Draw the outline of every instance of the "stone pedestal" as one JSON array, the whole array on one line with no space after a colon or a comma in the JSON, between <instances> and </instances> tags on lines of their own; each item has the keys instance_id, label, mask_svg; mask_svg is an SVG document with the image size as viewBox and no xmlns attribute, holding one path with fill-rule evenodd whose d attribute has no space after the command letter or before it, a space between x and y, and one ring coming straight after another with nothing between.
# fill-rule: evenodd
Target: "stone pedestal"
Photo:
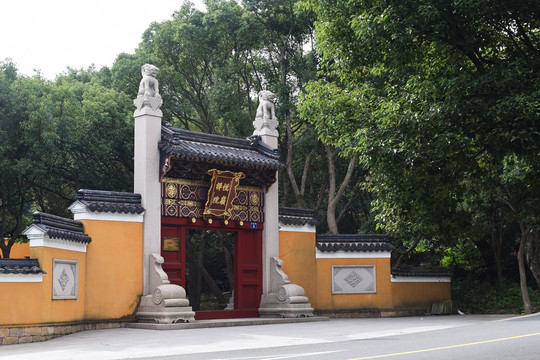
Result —
<instances>
[{"instance_id":1,"label":"stone pedestal","mask_svg":"<svg viewBox=\"0 0 540 360\"><path fill-rule=\"evenodd\" d=\"M272 270L270 274L272 287L278 290L265 294L263 294L259 311L260 317L275 317L286 318L309 317L313 316L314 309L310 306L309 299L305 296L304 289L300 286L295 284L291 284L287 276L281 268L283 261L273 256L270 262Z\"/></svg>"},{"instance_id":2,"label":"stone pedestal","mask_svg":"<svg viewBox=\"0 0 540 360\"><path fill-rule=\"evenodd\" d=\"M163 257L157 254L151 254L149 263L150 267L149 279L152 290L151 294L142 297L140 305L136 314L137 321L142 323L161 324L171 324L187 322L195 322L194 318L195 314L189 304L184 288L178 285L171 284L161 266L164 261Z\"/></svg>"}]
</instances>

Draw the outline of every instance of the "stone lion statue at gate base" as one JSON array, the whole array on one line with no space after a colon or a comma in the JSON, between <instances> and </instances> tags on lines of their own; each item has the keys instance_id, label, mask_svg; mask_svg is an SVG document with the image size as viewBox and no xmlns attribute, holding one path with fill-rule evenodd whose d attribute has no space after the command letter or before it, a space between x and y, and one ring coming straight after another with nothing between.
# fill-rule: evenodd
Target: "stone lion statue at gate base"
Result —
<instances>
[{"instance_id":1,"label":"stone lion statue at gate base","mask_svg":"<svg viewBox=\"0 0 540 360\"><path fill-rule=\"evenodd\" d=\"M156 77L160 69L153 65L149 64L145 64L141 67L142 79L139 86L138 96L145 96L152 97L161 98L158 87L159 85L158 81Z\"/></svg>"}]
</instances>

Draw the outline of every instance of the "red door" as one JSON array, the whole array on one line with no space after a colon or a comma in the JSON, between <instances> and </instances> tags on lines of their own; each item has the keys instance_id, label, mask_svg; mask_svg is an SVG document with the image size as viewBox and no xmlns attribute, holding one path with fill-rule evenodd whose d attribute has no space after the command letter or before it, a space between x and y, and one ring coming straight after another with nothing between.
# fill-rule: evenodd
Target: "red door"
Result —
<instances>
[{"instance_id":1,"label":"red door","mask_svg":"<svg viewBox=\"0 0 540 360\"><path fill-rule=\"evenodd\" d=\"M258 230L251 231L250 230L239 231L235 244L235 298L234 296L235 309L246 311L246 316L258 316L258 308L260 303L262 292L262 231Z\"/></svg>"},{"instance_id":2,"label":"red door","mask_svg":"<svg viewBox=\"0 0 540 360\"><path fill-rule=\"evenodd\" d=\"M180 285L186 288L186 257L185 253L186 241L185 233L187 229L196 229L234 232L236 234L234 245L234 310L196 311L196 320L253 317L257 317L262 293L262 233L261 224L255 229L248 228L244 225L234 224L224 225L216 220L214 226L210 226L201 222L189 224L185 219L164 218L162 220L162 255L165 261L162 267L169 277L171 283ZM178 239L178 251L173 251L176 239Z\"/></svg>"},{"instance_id":3,"label":"red door","mask_svg":"<svg viewBox=\"0 0 540 360\"><path fill-rule=\"evenodd\" d=\"M164 259L163 269L167 274L171 283L179 285L185 288L186 286L185 257L185 231L180 226L174 225L166 225L162 225L161 240L161 253Z\"/></svg>"}]
</instances>

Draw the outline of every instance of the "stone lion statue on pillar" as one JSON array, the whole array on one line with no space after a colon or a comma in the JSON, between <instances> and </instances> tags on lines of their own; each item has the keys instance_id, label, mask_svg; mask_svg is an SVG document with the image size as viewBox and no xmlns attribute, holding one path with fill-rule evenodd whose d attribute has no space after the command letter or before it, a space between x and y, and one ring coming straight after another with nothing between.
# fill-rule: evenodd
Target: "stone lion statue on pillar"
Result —
<instances>
[{"instance_id":1,"label":"stone lion statue on pillar","mask_svg":"<svg viewBox=\"0 0 540 360\"><path fill-rule=\"evenodd\" d=\"M158 81L156 77L160 69L153 65L149 64L145 64L141 67L142 79L139 86L138 96L145 96L150 97L161 98L158 87L159 85Z\"/></svg>"},{"instance_id":2,"label":"stone lion statue on pillar","mask_svg":"<svg viewBox=\"0 0 540 360\"><path fill-rule=\"evenodd\" d=\"M271 135L277 135L277 131L278 121L275 114L275 107L274 102L276 98L275 94L267 90L264 90L258 93L259 103L256 113L255 121L253 123L255 130L254 134L260 135L264 133Z\"/></svg>"}]
</instances>

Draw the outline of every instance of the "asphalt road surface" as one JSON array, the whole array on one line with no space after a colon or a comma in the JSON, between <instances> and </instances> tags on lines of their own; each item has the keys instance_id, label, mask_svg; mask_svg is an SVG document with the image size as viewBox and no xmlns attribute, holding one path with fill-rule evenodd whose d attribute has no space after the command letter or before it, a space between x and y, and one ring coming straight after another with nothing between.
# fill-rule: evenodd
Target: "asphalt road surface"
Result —
<instances>
[{"instance_id":1,"label":"asphalt road surface","mask_svg":"<svg viewBox=\"0 0 540 360\"><path fill-rule=\"evenodd\" d=\"M128 329L114 329L83 332L37 344L13 345L0 347L0 359L100 359L152 359L167 360L171 359L194 360L250 360L311 359L317 360L412 359L416 360L429 359L457 359L494 360L501 359L540 360L540 313L530 316L511 317L507 316L436 316L401 318L365 319L334 319L322 322L167 331Z\"/></svg>"}]
</instances>

